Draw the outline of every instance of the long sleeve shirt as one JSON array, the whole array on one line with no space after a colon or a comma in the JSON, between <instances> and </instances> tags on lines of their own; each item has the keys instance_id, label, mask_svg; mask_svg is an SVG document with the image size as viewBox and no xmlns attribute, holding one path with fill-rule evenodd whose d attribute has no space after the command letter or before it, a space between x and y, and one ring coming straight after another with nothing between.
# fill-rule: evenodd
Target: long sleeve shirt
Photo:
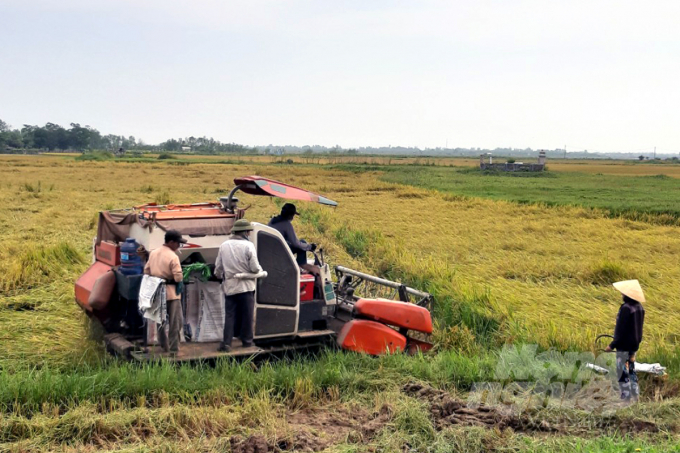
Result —
<instances>
[{"instance_id":1,"label":"long sleeve shirt","mask_svg":"<svg viewBox=\"0 0 680 453\"><path fill-rule=\"evenodd\" d=\"M614 335L614 340L610 343L610 347L618 351L635 352L637 351L642 340L642 336L645 312L641 304L636 302L634 303L625 302L621 306L618 313Z\"/></svg>"},{"instance_id":2,"label":"long sleeve shirt","mask_svg":"<svg viewBox=\"0 0 680 453\"><path fill-rule=\"evenodd\" d=\"M294 253L301 250L304 251L311 251L311 244L301 242L297 237L291 221L283 218L279 215L272 218L267 226L269 226L279 231L290 248Z\"/></svg>"},{"instance_id":3,"label":"long sleeve shirt","mask_svg":"<svg viewBox=\"0 0 680 453\"><path fill-rule=\"evenodd\" d=\"M144 269L144 274L162 278L169 282L179 282L183 281L183 275L180 261L178 255L171 249L168 246L164 245L150 252L149 257ZM175 285L167 285L166 292L167 296L167 300L172 300L181 298L176 291Z\"/></svg>"},{"instance_id":4,"label":"long sleeve shirt","mask_svg":"<svg viewBox=\"0 0 680 453\"><path fill-rule=\"evenodd\" d=\"M215 275L219 278L223 278L222 290L227 295L232 295L247 292L254 291L256 287L256 279L238 279L233 277L237 274L242 273L258 274L263 271L258 259L254 244L245 238L237 235L233 235L220 246L215 264Z\"/></svg>"}]
</instances>

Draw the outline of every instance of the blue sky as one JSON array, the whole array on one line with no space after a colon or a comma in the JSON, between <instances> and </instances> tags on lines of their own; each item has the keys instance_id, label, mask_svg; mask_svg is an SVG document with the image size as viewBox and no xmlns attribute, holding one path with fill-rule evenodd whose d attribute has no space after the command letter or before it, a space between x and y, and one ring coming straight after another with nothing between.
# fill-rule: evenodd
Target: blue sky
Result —
<instances>
[{"instance_id":1,"label":"blue sky","mask_svg":"<svg viewBox=\"0 0 680 453\"><path fill-rule=\"evenodd\" d=\"M501 146L602 151L658 150L664 152L680 152L677 111L680 101L680 4L676 1L440 1L193 1L1 0L0 13L0 118L12 125L77 122L91 125L103 132L132 135L154 144L170 137L207 135L223 141L252 145L275 144L344 146L494 147Z\"/></svg>"}]
</instances>

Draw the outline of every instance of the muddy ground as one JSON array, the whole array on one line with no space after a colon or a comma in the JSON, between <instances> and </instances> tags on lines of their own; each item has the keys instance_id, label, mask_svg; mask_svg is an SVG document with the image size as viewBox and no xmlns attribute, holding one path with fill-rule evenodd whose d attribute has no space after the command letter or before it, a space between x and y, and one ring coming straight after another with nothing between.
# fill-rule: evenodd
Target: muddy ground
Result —
<instances>
[{"instance_id":1,"label":"muddy ground","mask_svg":"<svg viewBox=\"0 0 680 453\"><path fill-rule=\"evenodd\" d=\"M230 439L231 448L233 453L260 453L290 451L311 452L322 451L332 445L344 442L367 443L392 419L393 413L391 408L387 405L383 405L379 411L371 413L363 409L342 407L338 410L329 411L322 408L309 408L288 414L287 419L288 431L275 441L268 441L264 436L255 435L245 438L236 435Z\"/></svg>"},{"instance_id":2,"label":"muddy ground","mask_svg":"<svg viewBox=\"0 0 680 453\"><path fill-rule=\"evenodd\" d=\"M465 401L453 397L447 392L418 384L408 384L402 389L405 393L415 398L428 401L433 422L439 430L455 425L468 426L478 426L502 430L507 429L522 433L552 433L566 435L585 435L592 436L600 434L655 433L662 429L671 432L679 432L676 424L659 426L654 422L638 418L617 416L615 413L604 415L585 412L579 415L572 410L558 411L528 410L518 413L500 405L469 404ZM612 397L610 395L596 394L590 396L592 402ZM576 408L583 410L587 408Z\"/></svg>"},{"instance_id":3,"label":"muddy ground","mask_svg":"<svg viewBox=\"0 0 680 453\"><path fill-rule=\"evenodd\" d=\"M544 411L538 410L516 413L503 407L480 404L471 404L448 393L428 386L414 383L405 385L402 389L403 393L426 404L429 409L432 425L438 431L457 426L476 426L501 431L508 430L529 435L569 435L592 437L600 435L625 434L635 435L662 431L677 434L680 430L675 422L659 425L652 421L639 418L589 414L583 410L579 416L572 411ZM233 453L261 453L290 451L313 452L322 451L335 444L347 442L367 445L382 429L386 429L396 414L391 406L383 405L379 411L371 412L361 409L335 409L331 411L324 408L311 408L289 413L287 417L288 430L272 441L261 435L246 437L234 436L229 440Z\"/></svg>"}]
</instances>

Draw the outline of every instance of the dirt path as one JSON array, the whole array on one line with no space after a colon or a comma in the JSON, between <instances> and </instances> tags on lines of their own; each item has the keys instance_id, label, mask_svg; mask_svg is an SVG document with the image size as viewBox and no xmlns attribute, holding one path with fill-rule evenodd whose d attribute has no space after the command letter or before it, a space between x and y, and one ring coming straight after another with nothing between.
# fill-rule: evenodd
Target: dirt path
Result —
<instances>
[{"instance_id":1,"label":"dirt path","mask_svg":"<svg viewBox=\"0 0 680 453\"><path fill-rule=\"evenodd\" d=\"M287 417L288 432L280 434L275 441L269 440L261 435L253 435L249 437L233 436L230 440L231 449L233 453L262 453L287 451L312 452L320 452L333 445L348 441L359 443L368 443L391 419L393 414L389 406L385 405L377 412L371 413L363 409L342 407L338 410L329 411L323 408L312 408L290 413Z\"/></svg>"}]
</instances>

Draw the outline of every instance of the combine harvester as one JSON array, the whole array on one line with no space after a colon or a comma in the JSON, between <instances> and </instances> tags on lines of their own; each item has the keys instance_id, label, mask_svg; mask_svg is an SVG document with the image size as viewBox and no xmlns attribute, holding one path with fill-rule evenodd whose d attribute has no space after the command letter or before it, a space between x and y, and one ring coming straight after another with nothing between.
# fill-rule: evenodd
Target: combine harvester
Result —
<instances>
[{"instance_id":1,"label":"combine harvester","mask_svg":"<svg viewBox=\"0 0 680 453\"><path fill-rule=\"evenodd\" d=\"M279 232L263 224L255 223L250 239L255 245L260 263L269 276L258 280L255 297L254 346L244 348L236 338L230 353L217 352L224 321L224 308L220 284L211 274L219 247L229 236L233 223L244 216L245 210L238 207L237 191L256 196L268 196L337 206L336 202L305 190L259 176L235 178L235 188L218 202L162 206L147 204L128 209L100 212L95 244L93 265L76 281L75 300L90 317L99 321L104 328L106 345L109 350L129 359L144 361L166 358L175 361L188 361L217 358L223 356L251 356L329 344L333 339L344 349L376 355L400 351L411 352L430 349L432 344L426 341L432 330L430 294L341 266L335 267L335 281L321 250L314 261L321 269L319 278L301 271L291 251ZM185 274L185 289L182 294L184 333L179 355L172 357L162 351L156 340L156 325L142 318L138 308L138 297L141 280L141 261L136 251L139 244L148 252L163 245L165 230L176 229L189 241L178 252Z\"/></svg>"}]
</instances>

